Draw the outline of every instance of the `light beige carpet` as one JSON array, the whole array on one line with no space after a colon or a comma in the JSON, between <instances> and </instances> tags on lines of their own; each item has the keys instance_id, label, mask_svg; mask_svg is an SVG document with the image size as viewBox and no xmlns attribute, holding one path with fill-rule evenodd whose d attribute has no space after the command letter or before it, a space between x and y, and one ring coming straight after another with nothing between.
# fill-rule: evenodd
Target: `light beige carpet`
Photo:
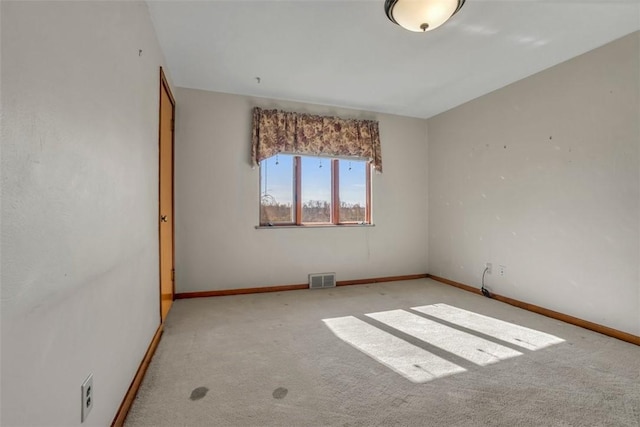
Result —
<instances>
[{"instance_id":1,"label":"light beige carpet","mask_svg":"<svg viewBox=\"0 0 640 427\"><path fill-rule=\"evenodd\" d=\"M127 420L126 426L572 426L640 426L640 347L425 279L414 281L344 287L326 290L308 290L176 301L167 321L165 331Z\"/></svg>"}]
</instances>

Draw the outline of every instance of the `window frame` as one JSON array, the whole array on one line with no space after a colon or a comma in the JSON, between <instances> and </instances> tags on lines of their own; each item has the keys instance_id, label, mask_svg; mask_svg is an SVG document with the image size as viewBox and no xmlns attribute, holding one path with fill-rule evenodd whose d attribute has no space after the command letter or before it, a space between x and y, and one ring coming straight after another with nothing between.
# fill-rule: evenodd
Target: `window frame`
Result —
<instances>
[{"instance_id":1,"label":"window frame","mask_svg":"<svg viewBox=\"0 0 640 427\"><path fill-rule=\"evenodd\" d=\"M351 221L340 221L340 209L339 184L340 180L339 165L340 160L345 161L367 161L363 159L331 158L331 201L330 222L302 222L302 157L311 157L324 158L321 156L311 156L299 154L292 154L293 158L293 180L292 184L293 194L293 204L292 208L293 216L293 221L289 222L278 222L262 223L262 173L260 177L259 218L259 227L324 227L347 226L363 226L372 225L372 212L371 190L372 182L371 165L366 163L365 172L365 218L363 222Z\"/></svg>"}]
</instances>

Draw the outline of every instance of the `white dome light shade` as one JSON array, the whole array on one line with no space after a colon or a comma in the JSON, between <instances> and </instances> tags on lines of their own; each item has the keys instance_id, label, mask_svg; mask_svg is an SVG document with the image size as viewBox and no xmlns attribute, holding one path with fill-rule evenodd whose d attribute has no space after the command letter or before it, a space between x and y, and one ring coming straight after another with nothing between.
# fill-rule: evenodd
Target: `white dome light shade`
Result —
<instances>
[{"instance_id":1,"label":"white dome light shade","mask_svg":"<svg viewBox=\"0 0 640 427\"><path fill-rule=\"evenodd\" d=\"M432 30L442 25L461 8L466 0L385 0L385 12L390 20L408 30L416 32L423 32Z\"/></svg>"}]
</instances>

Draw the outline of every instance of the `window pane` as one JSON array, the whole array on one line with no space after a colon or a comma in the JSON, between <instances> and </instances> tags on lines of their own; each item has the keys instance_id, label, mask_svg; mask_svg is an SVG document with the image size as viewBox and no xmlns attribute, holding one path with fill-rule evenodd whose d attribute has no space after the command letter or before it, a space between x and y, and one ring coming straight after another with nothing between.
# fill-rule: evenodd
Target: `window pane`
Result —
<instances>
[{"instance_id":1,"label":"window pane","mask_svg":"<svg viewBox=\"0 0 640 427\"><path fill-rule=\"evenodd\" d=\"M366 169L368 166L366 161L361 161L339 160L339 197L340 201L339 216L340 222L366 222L366 190L367 186L366 179Z\"/></svg>"},{"instance_id":2,"label":"window pane","mask_svg":"<svg viewBox=\"0 0 640 427\"><path fill-rule=\"evenodd\" d=\"M264 160L260 162L261 182L260 224L289 223L294 221L293 195L294 193L294 179L293 156L280 154Z\"/></svg>"},{"instance_id":3,"label":"window pane","mask_svg":"<svg viewBox=\"0 0 640 427\"><path fill-rule=\"evenodd\" d=\"M331 159L314 157L309 157L301 156L301 163L302 222L306 223L319 222L331 222Z\"/></svg>"}]
</instances>

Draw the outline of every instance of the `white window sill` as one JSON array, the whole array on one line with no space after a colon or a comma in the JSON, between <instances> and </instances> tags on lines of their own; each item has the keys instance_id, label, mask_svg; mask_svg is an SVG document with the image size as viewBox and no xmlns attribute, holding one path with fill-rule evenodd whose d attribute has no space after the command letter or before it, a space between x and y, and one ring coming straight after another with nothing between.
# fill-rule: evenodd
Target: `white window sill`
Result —
<instances>
[{"instance_id":1,"label":"white window sill","mask_svg":"<svg viewBox=\"0 0 640 427\"><path fill-rule=\"evenodd\" d=\"M277 225L269 226L265 225L255 226L256 229L294 229L317 228L362 228L375 227L375 224L339 224L337 225L333 224L305 224L301 225Z\"/></svg>"}]
</instances>

